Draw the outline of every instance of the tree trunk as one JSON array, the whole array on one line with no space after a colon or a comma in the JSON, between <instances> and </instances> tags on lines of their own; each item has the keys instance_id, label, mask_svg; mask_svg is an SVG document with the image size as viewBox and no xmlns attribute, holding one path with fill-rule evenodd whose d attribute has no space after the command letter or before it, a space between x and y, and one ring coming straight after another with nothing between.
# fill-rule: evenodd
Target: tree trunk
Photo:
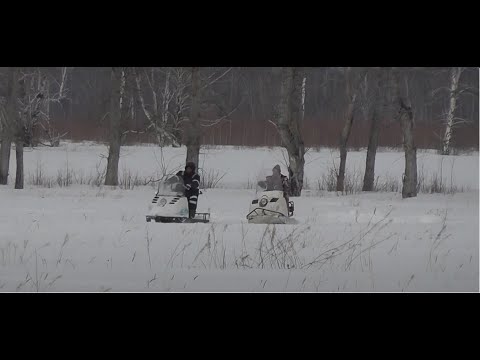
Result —
<instances>
[{"instance_id":1,"label":"tree trunk","mask_svg":"<svg viewBox=\"0 0 480 360\"><path fill-rule=\"evenodd\" d=\"M376 152L377 151L379 135L380 119L385 116L384 109L386 100L385 87L385 80L387 77L387 73L385 69L379 69L376 78L377 81L374 85L373 102L372 106L373 108L367 153L365 171L362 191L374 191L375 166ZM365 102L369 103L367 86L368 86L367 78L365 78L366 85L365 88ZM365 111L365 117L367 120L369 112L367 104L367 111Z\"/></svg>"},{"instance_id":2,"label":"tree trunk","mask_svg":"<svg viewBox=\"0 0 480 360\"><path fill-rule=\"evenodd\" d=\"M346 165L347 153L347 143L350 135L351 129L353 122L353 113L348 116L341 134L340 139L339 147L340 151L340 164L337 179L336 191L344 191L344 185ZM353 106L353 104L348 104L348 112Z\"/></svg>"},{"instance_id":3,"label":"tree trunk","mask_svg":"<svg viewBox=\"0 0 480 360\"><path fill-rule=\"evenodd\" d=\"M410 102L408 98L408 83L406 78L401 75L401 70L396 70L394 73L394 85L396 92L396 99L397 109L396 120L400 122L403 138L403 144L405 155L405 170L402 181L402 198L417 197L417 165L416 150L413 131L414 127L414 123L413 110Z\"/></svg>"},{"instance_id":4,"label":"tree trunk","mask_svg":"<svg viewBox=\"0 0 480 360\"><path fill-rule=\"evenodd\" d=\"M18 68L10 67L7 73L7 88L5 110L2 109L0 120L2 121L3 133L2 133L0 153L0 185L7 185L9 172L11 148L11 145L14 140L13 136L19 123L17 108L18 84L17 82Z\"/></svg>"},{"instance_id":5,"label":"tree trunk","mask_svg":"<svg viewBox=\"0 0 480 360\"><path fill-rule=\"evenodd\" d=\"M194 162L198 170L199 164L200 140L200 127L199 123L200 111L200 105L201 101L200 96L200 76L198 67L192 67L192 73L191 104L189 121L187 122L186 137L186 141L185 141L187 148L186 162Z\"/></svg>"},{"instance_id":6,"label":"tree trunk","mask_svg":"<svg viewBox=\"0 0 480 360\"><path fill-rule=\"evenodd\" d=\"M120 151L121 147L120 136L111 136L109 144L109 151L107 164L107 168L105 180L105 185L112 186L118 186L118 167L119 163Z\"/></svg>"},{"instance_id":7,"label":"tree trunk","mask_svg":"<svg viewBox=\"0 0 480 360\"><path fill-rule=\"evenodd\" d=\"M404 114L401 118L402 129L404 138L405 164L405 173L403 179L402 198L417 197L417 167L416 148L414 143L413 132L413 116L410 114Z\"/></svg>"},{"instance_id":8,"label":"tree trunk","mask_svg":"<svg viewBox=\"0 0 480 360\"><path fill-rule=\"evenodd\" d=\"M109 146L109 151L105 181L105 185L110 186L118 186L118 165L119 161L122 136L122 131L121 127L124 115L128 112L125 100L126 75L125 68L112 68L112 91L111 100Z\"/></svg>"},{"instance_id":9,"label":"tree trunk","mask_svg":"<svg viewBox=\"0 0 480 360\"><path fill-rule=\"evenodd\" d=\"M458 67L452 67L450 75L450 87L449 106L447 114L445 131L443 143L442 155L450 155L450 145L452 134L453 127L454 123L454 115L456 108L457 97L458 97L457 93L459 81L462 72L462 68Z\"/></svg>"},{"instance_id":10,"label":"tree trunk","mask_svg":"<svg viewBox=\"0 0 480 360\"><path fill-rule=\"evenodd\" d=\"M139 71L137 68L133 68L136 86L136 92L137 98L144 113L147 119L150 123L150 127L153 127L154 132L157 141L157 145L162 146L162 138L160 129L158 123L157 109L156 100L156 94L152 87L153 102L154 100L153 112L149 111L147 107L144 100L143 91L141 83L141 76ZM153 71L153 67L152 70L152 82L154 78Z\"/></svg>"},{"instance_id":11,"label":"tree trunk","mask_svg":"<svg viewBox=\"0 0 480 360\"><path fill-rule=\"evenodd\" d=\"M347 68L345 73L346 83L346 90L348 101L346 112L346 120L340 136L339 146L340 154L340 163L339 170L337 178L337 182L336 191L344 191L344 185L346 164L347 154L347 145L351 130L354 118L354 113L356 97L356 89L354 89L355 84L352 84L352 72L351 68Z\"/></svg>"},{"instance_id":12,"label":"tree trunk","mask_svg":"<svg viewBox=\"0 0 480 360\"><path fill-rule=\"evenodd\" d=\"M4 136L1 141L0 156L0 185L7 185L8 181L9 167L10 161L11 143L12 143L11 139L6 136Z\"/></svg>"},{"instance_id":13,"label":"tree trunk","mask_svg":"<svg viewBox=\"0 0 480 360\"><path fill-rule=\"evenodd\" d=\"M199 144L199 140L198 142L187 144L187 149L186 162L193 162L197 167L198 169L199 159L200 146Z\"/></svg>"},{"instance_id":14,"label":"tree trunk","mask_svg":"<svg viewBox=\"0 0 480 360\"><path fill-rule=\"evenodd\" d=\"M374 110L372 117L369 139L366 161L366 166L363 185L363 191L373 191L374 189L375 163L376 153L378 145L379 128L377 111Z\"/></svg>"},{"instance_id":15,"label":"tree trunk","mask_svg":"<svg viewBox=\"0 0 480 360\"><path fill-rule=\"evenodd\" d=\"M289 169L288 167L290 182L290 196L300 196L303 187L304 175L304 167L305 163L304 156L304 148L303 144L297 144L298 150L295 154L289 154Z\"/></svg>"},{"instance_id":16,"label":"tree trunk","mask_svg":"<svg viewBox=\"0 0 480 360\"><path fill-rule=\"evenodd\" d=\"M306 88L306 77L303 77L302 86L302 90L301 107L302 109L301 120L303 123L305 116L305 106Z\"/></svg>"},{"instance_id":17,"label":"tree trunk","mask_svg":"<svg viewBox=\"0 0 480 360\"><path fill-rule=\"evenodd\" d=\"M298 68L284 67L282 71L281 96L279 107L278 122L277 128L283 143L287 150L289 161L288 169L290 181L290 196L300 196L303 187L305 159L304 161L305 148L300 129L300 124L302 116L302 108L303 68Z\"/></svg>"},{"instance_id":18,"label":"tree trunk","mask_svg":"<svg viewBox=\"0 0 480 360\"><path fill-rule=\"evenodd\" d=\"M23 189L24 187L24 173L23 152L23 139L21 138L15 142L16 152L16 170L15 189Z\"/></svg>"},{"instance_id":19,"label":"tree trunk","mask_svg":"<svg viewBox=\"0 0 480 360\"><path fill-rule=\"evenodd\" d=\"M163 130L162 135L162 147L165 143L165 134L166 132L171 133L169 127L168 129L169 118L168 114L169 114L170 92L170 71L167 71L165 85L163 94L162 109L162 115L161 113L162 121L162 125L161 125ZM170 145L174 144L173 143L173 139L170 139ZM156 98L156 94L154 93L154 97ZM155 106L157 106L156 103Z\"/></svg>"}]
</instances>

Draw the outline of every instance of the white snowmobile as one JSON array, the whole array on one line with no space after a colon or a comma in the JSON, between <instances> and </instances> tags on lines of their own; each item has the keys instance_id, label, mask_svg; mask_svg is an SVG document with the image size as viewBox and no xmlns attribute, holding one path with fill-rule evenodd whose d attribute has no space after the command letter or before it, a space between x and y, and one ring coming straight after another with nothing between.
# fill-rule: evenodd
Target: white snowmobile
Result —
<instances>
[{"instance_id":1,"label":"white snowmobile","mask_svg":"<svg viewBox=\"0 0 480 360\"><path fill-rule=\"evenodd\" d=\"M183 183L178 181L172 182L167 180L159 183L157 191L149 207L148 213L146 216L146 221L150 223L153 219L155 222L170 223L208 223L210 219L210 213L196 213L194 218L189 218L189 211L187 199L184 193L185 187Z\"/></svg>"},{"instance_id":2,"label":"white snowmobile","mask_svg":"<svg viewBox=\"0 0 480 360\"><path fill-rule=\"evenodd\" d=\"M294 202L290 201L287 205L287 201L284 196L283 190L277 186L272 186L263 180L257 182L256 198L251 203L249 212L246 217L249 223L258 224L284 224L288 223L294 212Z\"/></svg>"}]
</instances>

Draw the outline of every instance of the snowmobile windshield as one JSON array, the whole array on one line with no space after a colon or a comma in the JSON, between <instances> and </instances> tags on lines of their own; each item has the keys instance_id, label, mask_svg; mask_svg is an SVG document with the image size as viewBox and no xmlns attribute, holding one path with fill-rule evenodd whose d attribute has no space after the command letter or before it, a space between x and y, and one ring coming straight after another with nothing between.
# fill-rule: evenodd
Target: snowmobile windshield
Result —
<instances>
[{"instance_id":1,"label":"snowmobile windshield","mask_svg":"<svg viewBox=\"0 0 480 360\"><path fill-rule=\"evenodd\" d=\"M281 176L273 173L272 169L264 169L259 172L257 177L256 190L257 192L272 191L283 191L283 186Z\"/></svg>"},{"instance_id":2,"label":"snowmobile windshield","mask_svg":"<svg viewBox=\"0 0 480 360\"><path fill-rule=\"evenodd\" d=\"M158 185L158 189L157 190L160 195L176 195L184 192L184 184L175 177L176 178L172 178L165 180L167 181L160 181Z\"/></svg>"}]
</instances>

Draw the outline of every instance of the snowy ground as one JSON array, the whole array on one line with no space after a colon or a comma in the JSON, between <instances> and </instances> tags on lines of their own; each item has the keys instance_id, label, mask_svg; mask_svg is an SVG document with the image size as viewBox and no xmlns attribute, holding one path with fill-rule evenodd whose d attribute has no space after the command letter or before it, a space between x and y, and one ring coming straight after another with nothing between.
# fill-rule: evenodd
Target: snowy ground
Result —
<instances>
[{"instance_id":1,"label":"snowy ground","mask_svg":"<svg viewBox=\"0 0 480 360\"><path fill-rule=\"evenodd\" d=\"M200 165L204 176L215 174L223 177L217 187L228 189L251 189L262 169L272 169L274 164L280 164L283 173L287 174L285 163L285 151L281 148L251 148L218 147L201 150ZM60 148L49 148L25 149L25 182L31 182L32 177L40 172L43 177L55 183L59 174L65 176L67 172L72 173L72 179L77 182L95 177L106 167L107 146L91 143L63 143ZM451 156L439 156L432 150L419 150L417 156L419 178L424 178L427 183L434 176L440 177L447 187L454 186L466 189L479 189L479 172L478 151L469 155ZM167 148L163 151L155 146L129 146L122 148L118 174L122 180L128 175L132 177L147 178L156 177L162 173L164 168L167 172L173 172L184 166L185 148ZM311 150L306 155L305 178L306 188L318 189L318 181L327 175L334 165L338 168L339 159L338 150L322 149L318 151ZM392 180L400 184L404 167L404 153L397 151L378 151L376 158L376 173L378 185ZM347 158L347 183L350 177L361 183L365 166L366 151L356 152L350 151ZM12 150L10 166L10 181L14 182L15 170L15 154Z\"/></svg>"},{"instance_id":2,"label":"snowy ground","mask_svg":"<svg viewBox=\"0 0 480 360\"><path fill-rule=\"evenodd\" d=\"M334 193L307 191L299 198L295 198L296 224L271 226L247 224L245 218L254 190L244 189L260 169L283 160L279 149L238 150L227 148L207 151L204 167L228 173L221 181L222 188L206 190L200 200L199 211L208 210L212 213L211 224L166 224L146 223L145 214L154 192L149 186L126 190L80 185L48 188L28 185L25 190L13 190L13 185L0 187L0 291L366 291L479 291L478 154L444 158L427 152L419 153L419 167L429 174L436 172L443 160L442 173L445 180L470 190L455 195L420 194L417 198L402 200L399 193L375 193L338 196ZM25 154L26 174L33 172L40 162L45 175L54 177L64 168L68 157L69 169L86 174L95 172L105 147L97 145L70 144L58 149L40 149ZM120 167L149 177L160 171L159 150L154 147L125 147ZM397 152L382 152L377 157L378 176L397 175L402 171L403 155ZM309 154L306 176L312 179L321 176L322 170L335 154L327 150ZM173 168L181 163L185 149L166 149L165 159ZM361 167L366 154L349 152L350 167Z\"/></svg>"}]
</instances>

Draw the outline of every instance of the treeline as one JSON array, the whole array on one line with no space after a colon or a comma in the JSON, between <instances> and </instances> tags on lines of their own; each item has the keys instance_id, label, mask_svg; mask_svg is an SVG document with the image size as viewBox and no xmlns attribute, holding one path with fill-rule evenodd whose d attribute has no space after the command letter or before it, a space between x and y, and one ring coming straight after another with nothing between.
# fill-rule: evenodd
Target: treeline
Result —
<instances>
[{"instance_id":1,"label":"treeline","mask_svg":"<svg viewBox=\"0 0 480 360\"><path fill-rule=\"evenodd\" d=\"M279 98L280 78L280 68L250 68L202 68L203 78L212 81L202 105L203 126L201 127L203 143L218 145L270 146L281 145L279 134L272 124ZM110 68L69 68L68 75L69 100L61 104L54 104L51 116L55 125L61 133L67 132L66 138L77 140L91 140L104 141L107 129L104 120L110 102ZM306 146L336 146L338 135L343 125L343 116L346 105L344 90L344 77L341 68L324 67L320 68L306 68L304 121L301 125ZM441 148L449 99L448 93L441 90L450 84L450 68L415 68L408 71L406 79L416 123L415 139L419 148ZM143 79L144 87L155 91L144 91L145 102L150 109L156 106L161 114L164 101L168 101L168 121L172 122L172 128L178 125L177 136L181 143L183 122L179 119L188 109L188 89L189 73L180 68L141 68L146 73ZM456 105L455 116L461 120L452 135L452 146L460 148L478 147L478 95L473 92L463 92ZM142 132L149 122L139 103L134 105L128 127L135 131L127 137L126 142L156 142L154 131ZM365 147L368 141L368 120L359 108L348 144L353 147ZM381 146L400 146L402 141L398 123L388 118L382 125L379 141ZM466 68L461 74L460 83L464 88L478 88L478 68ZM60 68L45 69L51 73L60 73ZM183 86L184 94L177 93ZM180 99L168 97L179 95Z\"/></svg>"},{"instance_id":2,"label":"treeline","mask_svg":"<svg viewBox=\"0 0 480 360\"><path fill-rule=\"evenodd\" d=\"M378 146L404 147L405 157L402 197L415 197L418 187L416 157L417 147L436 147L445 155L451 154L454 147L478 147L478 69L462 67L440 68L367 67L317 68L290 67L276 68L122 67L102 68L67 68L12 67L0 69L0 184L7 184L11 149L15 144L16 164L15 188L23 189L23 146L58 146L62 138L108 142L109 151L104 185L118 186L118 165L121 146L133 141L150 141L162 146L187 146L186 160L198 164L200 146L208 144L246 145L279 145L287 149L291 196L300 196L303 185L304 156L309 146L337 146L340 152L336 191L343 192L348 150L353 146L367 147L367 153L363 191L372 191L375 168L375 157Z\"/></svg>"}]
</instances>

